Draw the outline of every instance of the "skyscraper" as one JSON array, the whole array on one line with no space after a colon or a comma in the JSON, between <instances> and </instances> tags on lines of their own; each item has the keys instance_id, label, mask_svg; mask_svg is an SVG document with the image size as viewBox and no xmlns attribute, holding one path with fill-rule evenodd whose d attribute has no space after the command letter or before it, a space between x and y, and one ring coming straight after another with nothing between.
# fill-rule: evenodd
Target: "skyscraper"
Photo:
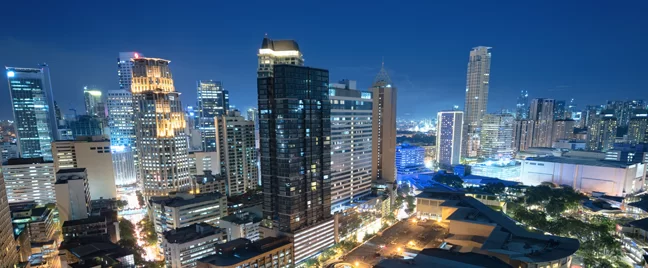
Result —
<instances>
[{"instance_id":1,"label":"skyscraper","mask_svg":"<svg viewBox=\"0 0 648 268\"><path fill-rule=\"evenodd\" d=\"M479 153L480 157L498 159L507 158L511 158L513 153L512 146L513 142L513 125L514 117L510 114L486 114L482 120L482 126L480 134L480 143L481 147Z\"/></svg>"},{"instance_id":2,"label":"skyscraper","mask_svg":"<svg viewBox=\"0 0 648 268\"><path fill-rule=\"evenodd\" d=\"M216 138L214 122L214 118L218 116L225 115L229 109L229 96L228 91L224 90L221 81L203 80L197 81L199 122L199 128L201 132L203 150L209 152L216 151Z\"/></svg>"},{"instance_id":3,"label":"skyscraper","mask_svg":"<svg viewBox=\"0 0 648 268\"><path fill-rule=\"evenodd\" d=\"M328 87L329 76L327 70L290 65L274 65L273 77L258 77L258 91L259 123L261 142L261 173L264 198L263 207L263 225L275 231L291 236L295 245L295 264L300 262L333 244L333 221L331 215L331 127L330 116L331 108L329 100Z\"/></svg>"},{"instance_id":4,"label":"skyscraper","mask_svg":"<svg viewBox=\"0 0 648 268\"><path fill-rule=\"evenodd\" d=\"M332 185L331 190L332 210L341 209L344 205L369 193L371 189L372 147L372 97L371 92L360 91L356 89L356 81L343 80L338 83L329 83L329 95L331 106L331 181Z\"/></svg>"},{"instance_id":5,"label":"skyscraper","mask_svg":"<svg viewBox=\"0 0 648 268\"><path fill-rule=\"evenodd\" d=\"M466 95L464 109L464 142L462 155L465 157L476 157L479 149L479 133L482 123L482 119L487 110L489 90L491 55L490 47L481 46L473 48L470 52L470 55L467 70Z\"/></svg>"},{"instance_id":6,"label":"skyscraper","mask_svg":"<svg viewBox=\"0 0 648 268\"><path fill-rule=\"evenodd\" d=\"M463 117L464 113L461 111L442 111L437 113L437 127L436 142L437 150L436 154L439 165L450 166L460 164L460 155L462 151L462 136L464 123L463 122Z\"/></svg>"},{"instance_id":7,"label":"skyscraper","mask_svg":"<svg viewBox=\"0 0 648 268\"><path fill-rule=\"evenodd\" d=\"M136 127L136 143L139 161L140 179L142 183L144 197L159 196L164 196L173 191L189 190L191 183L189 173L187 142L185 135L186 122L179 95L175 90L168 60L156 58L146 58L141 57L133 59L131 92L133 96Z\"/></svg>"},{"instance_id":8,"label":"skyscraper","mask_svg":"<svg viewBox=\"0 0 648 268\"><path fill-rule=\"evenodd\" d=\"M519 95L517 99L516 110L516 119L521 120L523 120L528 119L529 113L529 108L528 91L526 90L521 90L520 97Z\"/></svg>"},{"instance_id":9,"label":"skyscraper","mask_svg":"<svg viewBox=\"0 0 648 268\"><path fill-rule=\"evenodd\" d=\"M630 119L633 115L633 111L639 109L646 109L646 103L642 100L631 100L629 101L608 101L606 105L605 104L605 109L614 111L615 118L617 119L618 126L622 126L624 127L628 125Z\"/></svg>"},{"instance_id":10,"label":"skyscraper","mask_svg":"<svg viewBox=\"0 0 648 268\"><path fill-rule=\"evenodd\" d=\"M554 105L554 110L553 114L554 116L554 120L566 119L566 102L563 100L555 100Z\"/></svg>"},{"instance_id":11,"label":"skyscraper","mask_svg":"<svg viewBox=\"0 0 648 268\"><path fill-rule=\"evenodd\" d=\"M57 131L57 126L52 97L51 85L49 81L49 77L46 73L46 67L40 68L26 68L6 67L6 72L9 84L9 88L15 122L15 126L18 146L22 157L27 158L38 157L42 157L46 160L52 160L51 146L51 142L56 139Z\"/></svg>"},{"instance_id":12,"label":"skyscraper","mask_svg":"<svg viewBox=\"0 0 648 268\"><path fill-rule=\"evenodd\" d=\"M119 85L120 89L129 90L130 92L133 77L132 75L132 71L134 63L133 60L144 56L137 52L120 52L117 60L118 68Z\"/></svg>"},{"instance_id":13,"label":"skyscraper","mask_svg":"<svg viewBox=\"0 0 648 268\"><path fill-rule=\"evenodd\" d=\"M107 97L108 122L110 131L110 142L112 161L115 172L115 183L119 186L135 183L138 171L135 140L136 140L134 115L133 108L133 98L130 90L121 89L119 90L109 90L106 95Z\"/></svg>"},{"instance_id":14,"label":"skyscraper","mask_svg":"<svg viewBox=\"0 0 648 268\"><path fill-rule=\"evenodd\" d=\"M105 104L103 100L103 96L102 92L98 89L94 88L88 88L86 85L84 88L84 96L86 112L87 115L100 117L101 118L105 118L106 116L105 108Z\"/></svg>"},{"instance_id":15,"label":"skyscraper","mask_svg":"<svg viewBox=\"0 0 648 268\"><path fill-rule=\"evenodd\" d=\"M272 40L266 35L263 40L258 55L258 68L257 72L259 78L269 77L273 77L273 65L284 64L303 66L304 62L303 56L296 41L292 40Z\"/></svg>"},{"instance_id":16,"label":"skyscraper","mask_svg":"<svg viewBox=\"0 0 648 268\"><path fill-rule=\"evenodd\" d=\"M563 140L567 140L572 139L574 131L575 121L571 119L560 119L554 121L553 125L552 144L554 141Z\"/></svg>"},{"instance_id":17,"label":"skyscraper","mask_svg":"<svg viewBox=\"0 0 648 268\"><path fill-rule=\"evenodd\" d=\"M513 128L512 149L514 153L527 150L529 147L533 147L533 140L535 128L535 121L531 120L515 120L513 124Z\"/></svg>"},{"instance_id":18,"label":"skyscraper","mask_svg":"<svg viewBox=\"0 0 648 268\"><path fill-rule=\"evenodd\" d=\"M19 254L17 250L17 246L14 239L14 229L12 225L12 219L5 187L5 181L2 174L2 166L0 162L0 267L14 267L19 261Z\"/></svg>"},{"instance_id":19,"label":"skyscraper","mask_svg":"<svg viewBox=\"0 0 648 268\"><path fill-rule=\"evenodd\" d=\"M383 63L379 72L375 78L370 90L372 94L373 101L372 116L372 124L373 128L372 133L372 180L381 182L392 183L396 180L395 163L396 133L397 88L393 84L385 68Z\"/></svg>"},{"instance_id":20,"label":"skyscraper","mask_svg":"<svg viewBox=\"0 0 648 268\"><path fill-rule=\"evenodd\" d=\"M236 112L232 114L216 116L215 121L216 145L214 149L219 153L221 164L220 174L225 175L227 180L228 190L227 195L229 196L242 194L258 186L258 178L257 153L255 143L255 129L254 122L246 120Z\"/></svg>"},{"instance_id":21,"label":"skyscraper","mask_svg":"<svg viewBox=\"0 0 648 268\"><path fill-rule=\"evenodd\" d=\"M532 147L551 147L553 142L552 140L554 116L554 105L555 101L551 99L538 98L531 101L530 110L530 120L535 122L532 143Z\"/></svg>"},{"instance_id":22,"label":"skyscraper","mask_svg":"<svg viewBox=\"0 0 648 268\"><path fill-rule=\"evenodd\" d=\"M646 139L646 133L648 130L648 110L643 109L639 110L634 110L634 111L629 121L628 128L628 141L634 144L644 142L646 142L645 137Z\"/></svg>"},{"instance_id":23,"label":"skyscraper","mask_svg":"<svg viewBox=\"0 0 648 268\"><path fill-rule=\"evenodd\" d=\"M614 148L613 147L616 136L618 124L617 119L615 116L615 110L603 110L596 118L592 123L588 130L587 143L587 149L594 151L606 151Z\"/></svg>"}]
</instances>

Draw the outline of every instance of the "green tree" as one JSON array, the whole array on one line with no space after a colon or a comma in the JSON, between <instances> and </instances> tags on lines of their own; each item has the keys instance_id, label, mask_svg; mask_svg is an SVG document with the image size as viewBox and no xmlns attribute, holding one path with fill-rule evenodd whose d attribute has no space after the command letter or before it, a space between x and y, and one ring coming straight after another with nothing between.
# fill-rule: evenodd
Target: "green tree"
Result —
<instances>
[{"instance_id":1,"label":"green tree","mask_svg":"<svg viewBox=\"0 0 648 268\"><path fill-rule=\"evenodd\" d=\"M136 191L136 195L138 200L139 206L142 208L144 208L146 204L143 196L141 192L140 191Z\"/></svg>"},{"instance_id":2,"label":"green tree","mask_svg":"<svg viewBox=\"0 0 648 268\"><path fill-rule=\"evenodd\" d=\"M485 186L483 188L484 191L493 194L500 194L504 192L506 188L504 184L502 183L497 183L495 184L488 184Z\"/></svg>"},{"instance_id":3,"label":"green tree","mask_svg":"<svg viewBox=\"0 0 648 268\"><path fill-rule=\"evenodd\" d=\"M407 211L411 212L410 213L415 211L416 206L415 201L416 201L415 197L411 196L407 196L406 198L407 204Z\"/></svg>"},{"instance_id":4,"label":"green tree","mask_svg":"<svg viewBox=\"0 0 648 268\"><path fill-rule=\"evenodd\" d=\"M125 200L117 200L116 202L117 208L121 210L128 205L128 202Z\"/></svg>"},{"instance_id":5,"label":"green tree","mask_svg":"<svg viewBox=\"0 0 648 268\"><path fill-rule=\"evenodd\" d=\"M463 180L458 176L450 173L446 173L438 172L433 178L435 181L446 185L451 187L458 188L463 188Z\"/></svg>"},{"instance_id":6,"label":"green tree","mask_svg":"<svg viewBox=\"0 0 648 268\"><path fill-rule=\"evenodd\" d=\"M305 263L305 267L310 268L315 268L319 267L320 263L319 263L318 259L313 257L313 258L308 259Z\"/></svg>"},{"instance_id":7,"label":"green tree","mask_svg":"<svg viewBox=\"0 0 648 268\"><path fill-rule=\"evenodd\" d=\"M144 219L138 223L138 227L140 228L141 232L143 235L144 240L147 245L156 245L157 243L157 232L156 234L154 223L147 219Z\"/></svg>"}]
</instances>

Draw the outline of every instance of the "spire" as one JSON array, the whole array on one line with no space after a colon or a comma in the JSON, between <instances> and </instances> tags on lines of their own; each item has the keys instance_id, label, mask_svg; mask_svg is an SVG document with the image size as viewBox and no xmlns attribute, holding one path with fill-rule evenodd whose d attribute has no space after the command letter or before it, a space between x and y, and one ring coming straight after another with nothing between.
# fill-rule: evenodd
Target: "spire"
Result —
<instances>
[{"instance_id":1,"label":"spire","mask_svg":"<svg viewBox=\"0 0 648 268\"><path fill-rule=\"evenodd\" d=\"M372 87L385 87L389 86L390 87L392 86L392 82L384 66L384 56L381 67L381 68L379 72L376 76L373 83Z\"/></svg>"}]
</instances>

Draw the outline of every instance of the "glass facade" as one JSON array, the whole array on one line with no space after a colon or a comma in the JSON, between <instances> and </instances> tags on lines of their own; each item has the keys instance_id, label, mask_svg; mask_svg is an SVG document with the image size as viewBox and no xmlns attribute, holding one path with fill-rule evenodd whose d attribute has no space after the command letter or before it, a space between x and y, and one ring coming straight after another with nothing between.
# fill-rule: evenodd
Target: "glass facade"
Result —
<instances>
[{"instance_id":1,"label":"glass facade","mask_svg":"<svg viewBox=\"0 0 648 268\"><path fill-rule=\"evenodd\" d=\"M57 130L53 109L53 104L50 106L51 92L48 87L49 85L43 69L31 68L19 68L7 67L6 72L9 84L9 89L12 103L19 148L22 157L28 158L37 157L42 157L46 160L52 160L51 143L55 138Z\"/></svg>"},{"instance_id":2,"label":"glass facade","mask_svg":"<svg viewBox=\"0 0 648 268\"><path fill-rule=\"evenodd\" d=\"M202 138L203 150L209 152L216 152L216 139L214 118L226 114L229 109L229 96L228 91L224 90L221 81L202 80L197 82L198 98L199 126Z\"/></svg>"},{"instance_id":3,"label":"glass facade","mask_svg":"<svg viewBox=\"0 0 648 268\"><path fill-rule=\"evenodd\" d=\"M258 78L259 122L261 150L261 171L264 196L263 211L265 225L284 232L292 232L318 223L331 217L331 181L330 176L331 150L330 145L331 139L330 105L328 91L329 74L327 70L289 65L274 65L274 77Z\"/></svg>"}]
</instances>

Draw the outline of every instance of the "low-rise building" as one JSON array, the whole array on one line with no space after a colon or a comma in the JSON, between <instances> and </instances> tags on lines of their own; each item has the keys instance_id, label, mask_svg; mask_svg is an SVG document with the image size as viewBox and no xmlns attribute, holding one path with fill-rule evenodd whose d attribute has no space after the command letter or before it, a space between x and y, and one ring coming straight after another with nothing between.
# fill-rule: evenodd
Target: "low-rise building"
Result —
<instances>
[{"instance_id":1,"label":"low-rise building","mask_svg":"<svg viewBox=\"0 0 648 268\"><path fill-rule=\"evenodd\" d=\"M166 267L183 268L196 267L198 260L202 258L216 254L215 245L225 241L226 235L224 231L211 225L204 223L198 223L164 232L162 236L162 241L161 246L164 252Z\"/></svg>"},{"instance_id":2,"label":"low-rise building","mask_svg":"<svg viewBox=\"0 0 648 268\"><path fill-rule=\"evenodd\" d=\"M163 232L192 225L192 224L205 223L218 226L221 218L227 215L227 200L225 196L219 193L210 193L193 195L185 193L178 193L165 197L155 197L151 198L151 202L153 217L153 221L159 238Z\"/></svg>"},{"instance_id":3,"label":"low-rise building","mask_svg":"<svg viewBox=\"0 0 648 268\"><path fill-rule=\"evenodd\" d=\"M54 209L43 206L38 206L33 203L29 204L24 204L11 206L12 221L14 225L21 226L28 230L31 242L37 243L55 240L56 232L55 213Z\"/></svg>"},{"instance_id":4,"label":"low-rise building","mask_svg":"<svg viewBox=\"0 0 648 268\"><path fill-rule=\"evenodd\" d=\"M227 195L226 184L226 180L223 176L218 174L214 175L211 170L204 170L202 175L192 175L192 188L191 192L195 194L206 193L213 193L217 192L223 195Z\"/></svg>"},{"instance_id":5,"label":"low-rise building","mask_svg":"<svg viewBox=\"0 0 648 268\"><path fill-rule=\"evenodd\" d=\"M230 241L236 239L243 238L255 241L259 239L259 226L262 218L257 215L253 213L248 212L244 212L244 213L229 215L225 217L221 218L220 227L224 229L227 233L227 240Z\"/></svg>"},{"instance_id":6,"label":"low-rise building","mask_svg":"<svg viewBox=\"0 0 648 268\"><path fill-rule=\"evenodd\" d=\"M33 201L42 205L56 202L55 190L54 184L56 180L54 168L54 163L50 161L45 161L41 158L19 158L9 159L6 163L2 165L2 172L5 180L8 202L12 203L29 202Z\"/></svg>"},{"instance_id":7,"label":"low-rise building","mask_svg":"<svg viewBox=\"0 0 648 268\"><path fill-rule=\"evenodd\" d=\"M93 216L85 219L66 221L63 223L62 228L64 239L72 239L78 237L95 237L102 238L109 241L108 225L105 217L97 216Z\"/></svg>"},{"instance_id":8,"label":"low-rise building","mask_svg":"<svg viewBox=\"0 0 648 268\"><path fill-rule=\"evenodd\" d=\"M114 267L135 268L134 254L138 254L116 244L109 242L91 239L73 239L75 240L65 242L60 246L59 251L60 263L62 268L91 267Z\"/></svg>"},{"instance_id":9,"label":"low-rise building","mask_svg":"<svg viewBox=\"0 0 648 268\"><path fill-rule=\"evenodd\" d=\"M250 267L271 267L284 268L293 267L293 245L288 237L268 237L254 242L243 238L233 240L223 244L216 245L216 254L199 260L197 268L227 268Z\"/></svg>"}]
</instances>

